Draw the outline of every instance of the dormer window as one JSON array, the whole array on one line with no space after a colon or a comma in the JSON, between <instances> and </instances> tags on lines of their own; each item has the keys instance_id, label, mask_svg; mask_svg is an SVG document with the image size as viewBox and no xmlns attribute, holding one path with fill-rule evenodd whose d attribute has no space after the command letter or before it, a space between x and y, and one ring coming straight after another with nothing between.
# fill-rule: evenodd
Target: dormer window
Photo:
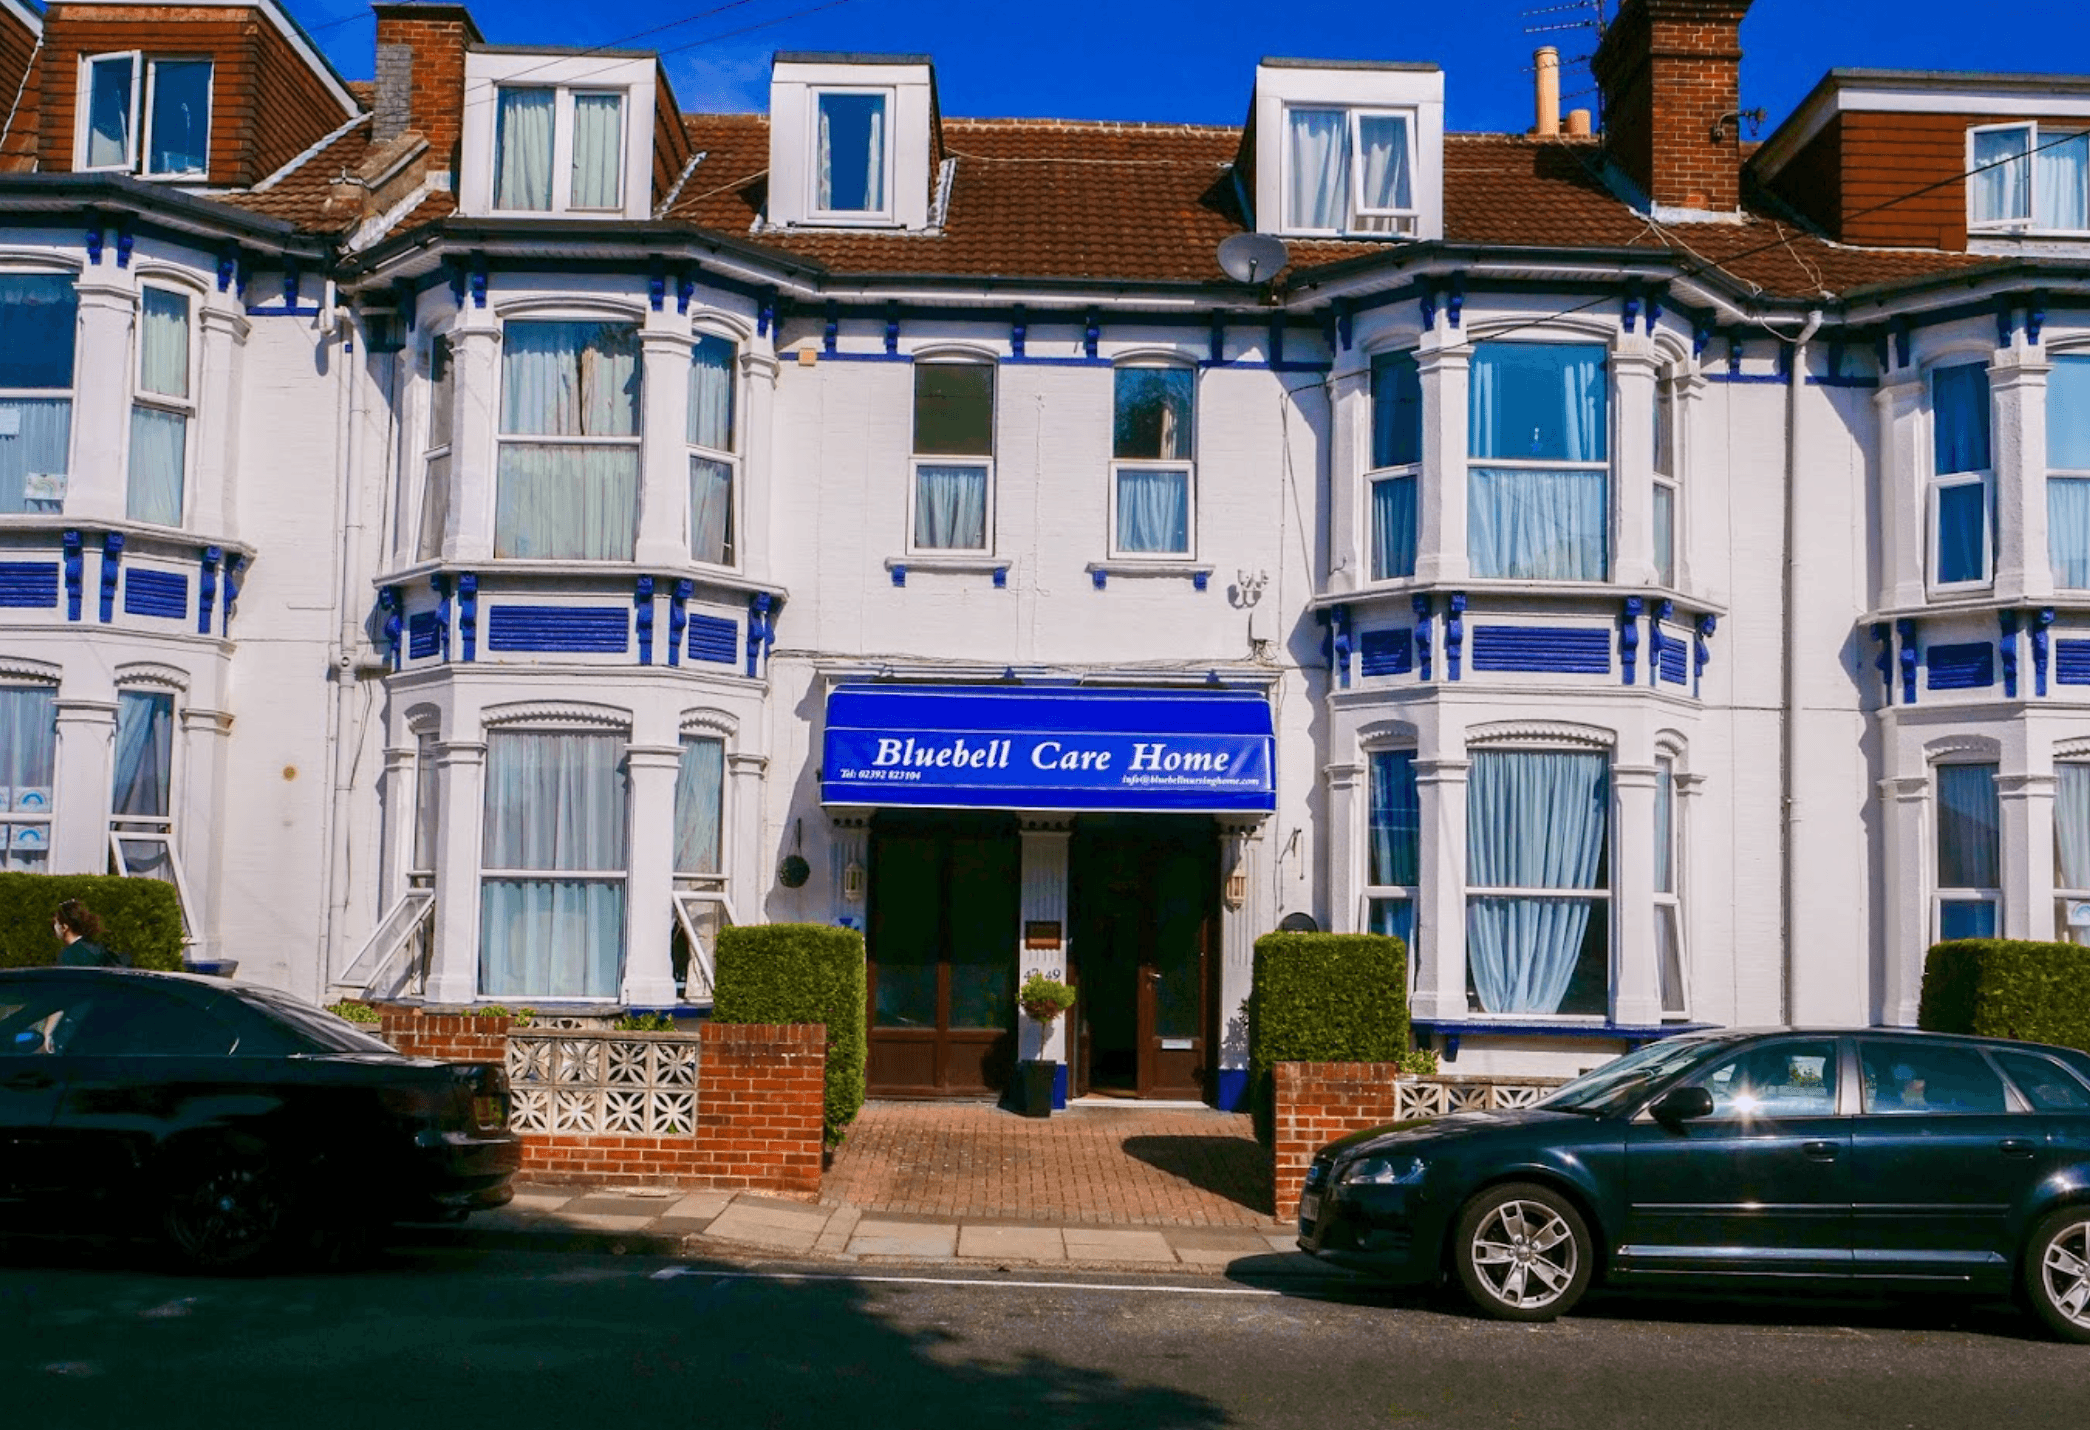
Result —
<instances>
[{"instance_id":1,"label":"dormer window","mask_svg":"<svg viewBox=\"0 0 2090 1430\"><path fill-rule=\"evenodd\" d=\"M498 89L495 143L494 209L513 212L621 211L624 160L624 93L617 91L596 91L547 86L503 86Z\"/></svg>"},{"instance_id":2,"label":"dormer window","mask_svg":"<svg viewBox=\"0 0 2090 1430\"><path fill-rule=\"evenodd\" d=\"M202 178L207 174L214 61L206 58L148 58L136 51L92 57L83 63L83 88L86 94L79 140L79 170L137 172L156 178Z\"/></svg>"},{"instance_id":3,"label":"dormer window","mask_svg":"<svg viewBox=\"0 0 2090 1430\"><path fill-rule=\"evenodd\" d=\"M1976 128L1969 135L1969 225L1976 231L2090 234L2090 133L2030 123Z\"/></svg>"},{"instance_id":4,"label":"dormer window","mask_svg":"<svg viewBox=\"0 0 2090 1430\"><path fill-rule=\"evenodd\" d=\"M1287 108L1284 158L1285 226L1295 232L1361 232L1411 235L1415 232L1414 171L1414 117L1408 112L1312 107Z\"/></svg>"},{"instance_id":5,"label":"dormer window","mask_svg":"<svg viewBox=\"0 0 2090 1430\"><path fill-rule=\"evenodd\" d=\"M816 152L813 166L817 189L812 205L817 215L849 216L882 215L887 210L886 187L889 136L888 97L884 92L851 92L827 91L817 95Z\"/></svg>"}]
</instances>

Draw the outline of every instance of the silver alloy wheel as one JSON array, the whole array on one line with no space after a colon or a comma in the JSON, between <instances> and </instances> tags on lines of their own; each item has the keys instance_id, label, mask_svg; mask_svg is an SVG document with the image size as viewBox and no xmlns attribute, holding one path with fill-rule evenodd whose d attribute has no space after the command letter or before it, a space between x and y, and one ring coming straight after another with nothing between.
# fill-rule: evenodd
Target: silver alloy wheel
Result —
<instances>
[{"instance_id":1,"label":"silver alloy wheel","mask_svg":"<svg viewBox=\"0 0 2090 1430\"><path fill-rule=\"evenodd\" d=\"M1519 1311L1540 1311L1561 1298L1573 1283L1579 1264L1580 1247L1573 1229L1555 1210L1535 1201L1509 1200L1492 1209L1474 1232L1468 1254L1479 1282L1500 1302Z\"/></svg>"},{"instance_id":2,"label":"silver alloy wheel","mask_svg":"<svg viewBox=\"0 0 2090 1430\"><path fill-rule=\"evenodd\" d=\"M2046 1242L2041 1273L2041 1286L2049 1302L2056 1312L2074 1324L2090 1332L2090 1218L2066 1227Z\"/></svg>"}]
</instances>

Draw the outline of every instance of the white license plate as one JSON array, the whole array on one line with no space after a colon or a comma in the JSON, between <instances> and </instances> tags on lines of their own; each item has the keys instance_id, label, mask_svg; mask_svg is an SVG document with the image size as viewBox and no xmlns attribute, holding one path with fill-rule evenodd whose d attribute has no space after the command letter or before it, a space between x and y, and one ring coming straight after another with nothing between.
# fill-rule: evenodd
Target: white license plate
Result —
<instances>
[{"instance_id":1,"label":"white license plate","mask_svg":"<svg viewBox=\"0 0 2090 1430\"><path fill-rule=\"evenodd\" d=\"M1317 1221L1321 1198L1319 1193L1308 1192L1302 1196L1299 1207L1299 1213L1302 1220L1309 1221Z\"/></svg>"}]
</instances>

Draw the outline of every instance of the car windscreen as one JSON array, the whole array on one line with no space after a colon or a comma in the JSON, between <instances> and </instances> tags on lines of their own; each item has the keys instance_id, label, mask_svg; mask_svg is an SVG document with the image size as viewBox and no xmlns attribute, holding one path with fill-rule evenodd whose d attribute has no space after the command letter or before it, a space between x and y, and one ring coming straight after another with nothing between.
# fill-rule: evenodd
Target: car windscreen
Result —
<instances>
[{"instance_id":1,"label":"car windscreen","mask_svg":"<svg viewBox=\"0 0 2090 1430\"><path fill-rule=\"evenodd\" d=\"M1676 1037L1643 1046L1564 1085L1535 1105L1554 1110L1605 1115L1624 1110L1655 1086L1704 1063L1734 1045L1730 1038Z\"/></svg>"},{"instance_id":2,"label":"car windscreen","mask_svg":"<svg viewBox=\"0 0 2090 1430\"><path fill-rule=\"evenodd\" d=\"M240 988L232 1000L263 1017L276 1028L288 1033L295 1046L255 1047L243 1038L241 1051L270 1052L395 1052L388 1044L335 1015L279 994L250 988Z\"/></svg>"}]
</instances>

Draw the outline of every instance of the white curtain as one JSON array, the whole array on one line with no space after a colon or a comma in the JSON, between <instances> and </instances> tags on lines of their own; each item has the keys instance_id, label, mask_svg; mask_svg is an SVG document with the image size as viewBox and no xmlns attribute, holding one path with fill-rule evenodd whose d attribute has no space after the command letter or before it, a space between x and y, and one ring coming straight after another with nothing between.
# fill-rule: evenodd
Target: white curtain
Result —
<instances>
[{"instance_id":1,"label":"white curtain","mask_svg":"<svg viewBox=\"0 0 2090 1430\"><path fill-rule=\"evenodd\" d=\"M1414 750L1373 752L1369 758L1370 835L1368 881L1374 887L1409 887L1419 883L1420 812Z\"/></svg>"},{"instance_id":2,"label":"white curtain","mask_svg":"<svg viewBox=\"0 0 2090 1430\"><path fill-rule=\"evenodd\" d=\"M2027 156L2031 131L2023 127L1975 133L1973 141L1972 216L1976 222L2022 219L2031 217L2030 189L2031 169Z\"/></svg>"},{"instance_id":3,"label":"white curtain","mask_svg":"<svg viewBox=\"0 0 2090 1430\"><path fill-rule=\"evenodd\" d=\"M864 208L872 210L883 209L884 103L882 98L875 101L868 118L865 193Z\"/></svg>"},{"instance_id":4,"label":"white curtain","mask_svg":"<svg viewBox=\"0 0 2090 1430\"><path fill-rule=\"evenodd\" d=\"M1654 891L1660 894L1674 893L1674 798L1675 794L1673 766L1668 760L1658 761L1655 803L1655 856Z\"/></svg>"},{"instance_id":5,"label":"white curtain","mask_svg":"<svg viewBox=\"0 0 2090 1430\"><path fill-rule=\"evenodd\" d=\"M1358 119L1360 158L1362 166L1363 207L1370 209L1407 209L1412 207L1408 141L1408 121L1402 116L1366 115Z\"/></svg>"},{"instance_id":6,"label":"white curtain","mask_svg":"<svg viewBox=\"0 0 2090 1430\"><path fill-rule=\"evenodd\" d=\"M15 514L59 509L49 500L30 501L26 491L26 479L33 474L66 474L69 469L70 420L72 403L69 399L0 399L0 513Z\"/></svg>"},{"instance_id":7,"label":"white curtain","mask_svg":"<svg viewBox=\"0 0 2090 1430\"><path fill-rule=\"evenodd\" d=\"M417 552L417 559L430 560L440 557L448 524L450 508L450 456L446 454L428 459Z\"/></svg>"},{"instance_id":8,"label":"white curtain","mask_svg":"<svg viewBox=\"0 0 2090 1430\"><path fill-rule=\"evenodd\" d=\"M1347 193L1348 130L1346 110L1293 109L1288 112L1287 146L1287 227L1307 229L1338 229L1344 227Z\"/></svg>"},{"instance_id":9,"label":"white curtain","mask_svg":"<svg viewBox=\"0 0 2090 1430\"><path fill-rule=\"evenodd\" d=\"M883 209L885 97L865 94L822 94L817 104L817 207L826 211L851 212Z\"/></svg>"},{"instance_id":10,"label":"white curtain","mask_svg":"<svg viewBox=\"0 0 2090 1430\"><path fill-rule=\"evenodd\" d=\"M1469 413L1469 453L1470 457L1517 461L1600 462L1607 460L1608 396L1607 352L1600 345L1487 342L1477 344L1471 366Z\"/></svg>"},{"instance_id":11,"label":"white curtain","mask_svg":"<svg viewBox=\"0 0 2090 1430\"><path fill-rule=\"evenodd\" d=\"M691 556L696 561L729 566L733 559L732 501L734 471L729 463L698 456L691 456L690 509Z\"/></svg>"},{"instance_id":12,"label":"white curtain","mask_svg":"<svg viewBox=\"0 0 2090 1430\"><path fill-rule=\"evenodd\" d=\"M1376 580L1408 577L1414 575L1417 537L1415 492L1416 480L1413 476L1380 479L1372 484L1372 577Z\"/></svg>"},{"instance_id":13,"label":"white curtain","mask_svg":"<svg viewBox=\"0 0 2090 1430\"><path fill-rule=\"evenodd\" d=\"M411 867L416 872L433 871L436 866L440 828L440 780L436 737L422 733L417 738L414 796L414 825Z\"/></svg>"},{"instance_id":14,"label":"white curtain","mask_svg":"<svg viewBox=\"0 0 2090 1430\"><path fill-rule=\"evenodd\" d=\"M2090 134L2079 134L2065 139L2041 130L2039 137L2042 147L2034 158L2037 170L2035 228L2077 231L2090 230Z\"/></svg>"},{"instance_id":15,"label":"white curtain","mask_svg":"<svg viewBox=\"0 0 2090 1430\"><path fill-rule=\"evenodd\" d=\"M988 472L984 466L940 465L923 464L916 467L916 492L914 546L923 549L983 550L986 546L986 516ZM1120 473L1121 484L1131 474Z\"/></svg>"},{"instance_id":16,"label":"white curtain","mask_svg":"<svg viewBox=\"0 0 2090 1430\"><path fill-rule=\"evenodd\" d=\"M131 520L168 526L179 526L182 522L187 418L183 415L135 404L132 414L126 513Z\"/></svg>"},{"instance_id":17,"label":"white curtain","mask_svg":"<svg viewBox=\"0 0 2090 1430\"><path fill-rule=\"evenodd\" d=\"M52 787L55 753L55 686L0 686L0 790L9 796L7 808L19 808L22 802L16 795L25 790L38 791L46 813Z\"/></svg>"},{"instance_id":18,"label":"white curtain","mask_svg":"<svg viewBox=\"0 0 2090 1430\"><path fill-rule=\"evenodd\" d=\"M1473 576L1517 579L1601 581L1606 577L1608 553L1608 474L1598 470L1545 470L1473 467L1469 469L1469 560Z\"/></svg>"},{"instance_id":19,"label":"white curtain","mask_svg":"<svg viewBox=\"0 0 2090 1430\"><path fill-rule=\"evenodd\" d=\"M516 322L506 325L502 341L503 433L525 435L626 437L638 434L641 369L636 328L631 325L583 322Z\"/></svg>"},{"instance_id":20,"label":"white curtain","mask_svg":"<svg viewBox=\"0 0 2090 1430\"><path fill-rule=\"evenodd\" d=\"M110 812L119 830L126 828L126 818L152 822L129 827L159 831L171 810L171 776L173 747L173 700L168 694L120 691L115 736L115 766ZM121 844L125 863L132 874L171 880L171 859L167 845L159 841L125 841Z\"/></svg>"},{"instance_id":21,"label":"white curtain","mask_svg":"<svg viewBox=\"0 0 2090 1430\"><path fill-rule=\"evenodd\" d=\"M508 873L531 871L548 875L586 871L624 871L627 862L626 795L619 738L610 735L494 732L488 739L483 867ZM624 893L621 881L490 876L483 886L480 992L497 997L613 997L618 991L623 949Z\"/></svg>"},{"instance_id":22,"label":"white curtain","mask_svg":"<svg viewBox=\"0 0 2090 1430\"><path fill-rule=\"evenodd\" d=\"M157 395L184 399L189 396L188 365L190 346L188 300L180 294L147 287L143 294L140 348L140 385L146 391Z\"/></svg>"},{"instance_id":23,"label":"white curtain","mask_svg":"<svg viewBox=\"0 0 2090 1430\"><path fill-rule=\"evenodd\" d=\"M2055 765L2058 778L2057 796L2054 807L2057 857L2056 882L2063 889L2078 891L2090 890L2090 764L2062 762Z\"/></svg>"},{"instance_id":24,"label":"white curtain","mask_svg":"<svg viewBox=\"0 0 2090 1430\"><path fill-rule=\"evenodd\" d=\"M1468 883L1475 887L1538 889L1597 889L1607 840L1609 801L1607 760L1600 754L1483 750L1474 753L1468 788ZM1572 982L1594 907L1590 899L1477 896L1468 899L1469 963L1482 1006L1489 1013L1551 1013L1558 1010Z\"/></svg>"},{"instance_id":25,"label":"white curtain","mask_svg":"<svg viewBox=\"0 0 2090 1430\"><path fill-rule=\"evenodd\" d=\"M132 56L125 55L94 62L91 69L86 166L90 168L127 167L132 157L132 97L134 80Z\"/></svg>"},{"instance_id":26,"label":"white curtain","mask_svg":"<svg viewBox=\"0 0 2090 1430\"><path fill-rule=\"evenodd\" d=\"M2060 588L2078 590L2090 588L2090 478L2049 477L2047 483L2050 561L2054 584Z\"/></svg>"},{"instance_id":27,"label":"white curtain","mask_svg":"<svg viewBox=\"0 0 2090 1430\"><path fill-rule=\"evenodd\" d=\"M675 807L675 870L679 873L706 874L720 872L721 864L724 746L719 739L693 738L684 740L677 781Z\"/></svg>"},{"instance_id":28,"label":"white curtain","mask_svg":"<svg viewBox=\"0 0 2090 1430\"><path fill-rule=\"evenodd\" d=\"M1120 551L1151 554L1189 554L1188 512L1190 475L1187 471L1125 468L1117 472L1117 546Z\"/></svg>"},{"instance_id":29,"label":"white curtain","mask_svg":"<svg viewBox=\"0 0 2090 1430\"><path fill-rule=\"evenodd\" d=\"M551 175L556 91L548 88L504 88L499 91L496 140L497 144L494 207L509 210L550 210L552 203Z\"/></svg>"},{"instance_id":30,"label":"white curtain","mask_svg":"<svg viewBox=\"0 0 2090 1430\"><path fill-rule=\"evenodd\" d=\"M1653 488L1653 544L1657 577L1661 584L1672 587L1676 584L1674 552L1675 540L1675 490L1664 483L1656 483Z\"/></svg>"},{"instance_id":31,"label":"white curtain","mask_svg":"<svg viewBox=\"0 0 2090 1430\"><path fill-rule=\"evenodd\" d=\"M833 129L828 97L823 97L817 106L817 147L816 208L829 212L834 208Z\"/></svg>"},{"instance_id":32,"label":"white curtain","mask_svg":"<svg viewBox=\"0 0 2090 1430\"><path fill-rule=\"evenodd\" d=\"M614 209L620 206L623 144L622 97L612 94L577 94L573 100L573 154L569 204L576 209Z\"/></svg>"},{"instance_id":33,"label":"white curtain","mask_svg":"<svg viewBox=\"0 0 2090 1430\"><path fill-rule=\"evenodd\" d=\"M2000 811L1996 780L1997 766L1992 764L1939 765L1937 772L1937 887L1941 889L1988 889L2000 885Z\"/></svg>"},{"instance_id":34,"label":"white curtain","mask_svg":"<svg viewBox=\"0 0 2090 1430\"><path fill-rule=\"evenodd\" d=\"M723 452L733 452L735 344L724 338L704 333L698 336L693 347L689 391L688 441L693 445Z\"/></svg>"},{"instance_id":35,"label":"white curtain","mask_svg":"<svg viewBox=\"0 0 2090 1430\"><path fill-rule=\"evenodd\" d=\"M2090 356L2063 356L2055 357L2047 385L2048 464L2051 469L2090 473Z\"/></svg>"},{"instance_id":36,"label":"white curtain","mask_svg":"<svg viewBox=\"0 0 2090 1430\"><path fill-rule=\"evenodd\" d=\"M636 446L501 443L497 481L495 556L522 559L631 560L635 549L639 456Z\"/></svg>"}]
</instances>

